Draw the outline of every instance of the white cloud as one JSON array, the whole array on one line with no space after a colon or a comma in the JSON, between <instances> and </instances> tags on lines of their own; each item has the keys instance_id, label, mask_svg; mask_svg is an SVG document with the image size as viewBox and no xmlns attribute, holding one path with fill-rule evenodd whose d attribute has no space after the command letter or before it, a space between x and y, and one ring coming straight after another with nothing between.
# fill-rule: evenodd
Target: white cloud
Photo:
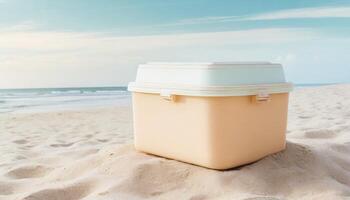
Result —
<instances>
[{"instance_id":1,"label":"white cloud","mask_svg":"<svg viewBox=\"0 0 350 200\"><path fill-rule=\"evenodd\" d=\"M101 33L57 32L24 31L0 32L0 88L17 87L51 87L123 85L134 79L137 64L149 61L192 61L196 62L217 61L243 61L262 60L280 62L285 66L287 76L289 80L301 83L324 82L337 82L349 80L348 65L350 61L348 55L350 53L347 47L350 42L347 38L340 38L332 39L317 35L316 30L304 29L278 29L258 29L239 31L166 35L123 37L112 36ZM317 77L313 74L318 71Z\"/></svg>"},{"instance_id":2,"label":"white cloud","mask_svg":"<svg viewBox=\"0 0 350 200\"><path fill-rule=\"evenodd\" d=\"M226 22L239 21L249 21L266 20L287 19L310 18L350 18L350 6L343 6L341 7L316 7L310 8L288 9L258 14L257 15L237 16L214 16L195 18L184 19L174 23L159 25L157 26L179 26L186 25L205 24L222 23Z\"/></svg>"},{"instance_id":3,"label":"white cloud","mask_svg":"<svg viewBox=\"0 0 350 200\"><path fill-rule=\"evenodd\" d=\"M124 85L134 78L137 64L149 61L217 61L240 60L265 60L271 57L266 56L273 46L283 46L291 43L308 41L319 37L310 29L284 29L274 28L272 29L259 29L223 32L199 33L194 33L171 35L138 36L126 37L120 37L99 33L61 32L19 31L0 31L0 87L48 87L73 86L120 85Z\"/></svg>"},{"instance_id":4,"label":"white cloud","mask_svg":"<svg viewBox=\"0 0 350 200\"><path fill-rule=\"evenodd\" d=\"M0 33L3 32L13 32L24 31L28 31L35 30L38 26L38 24L33 22L34 21L24 21L20 23L15 25L3 27L0 26ZM1 0L0 0L0 4L1 2Z\"/></svg>"},{"instance_id":5,"label":"white cloud","mask_svg":"<svg viewBox=\"0 0 350 200\"><path fill-rule=\"evenodd\" d=\"M213 16L209 17L192 18L180 20L178 22L169 24L157 25L160 26L177 26L186 25L201 24L205 24L218 23L230 21L235 21L239 20L239 17L237 16Z\"/></svg>"},{"instance_id":6,"label":"white cloud","mask_svg":"<svg viewBox=\"0 0 350 200\"><path fill-rule=\"evenodd\" d=\"M219 32L197 33L191 33L171 35L134 36L122 37L111 36L101 33L58 32L24 31L26 32L8 31L0 32L0 48L36 50L46 51L53 50L66 50L83 49L88 47L98 49L112 49L120 51L135 50L167 47L197 45L230 45L264 43L275 43L295 41L308 39L317 37L311 29L291 28L271 28L269 29L258 29L235 31Z\"/></svg>"},{"instance_id":7,"label":"white cloud","mask_svg":"<svg viewBox=\"0 0 350 200\"><path fill-rule=\"evenodd\" d=\"M346 6L342 7L318 7L310 8L290 9L284 10L260 14L252 16L244 17L243 16L242 20L265 20L286 19L307 18L350 18L350 8L349 6Z\"/></svg>"}]
</instances>

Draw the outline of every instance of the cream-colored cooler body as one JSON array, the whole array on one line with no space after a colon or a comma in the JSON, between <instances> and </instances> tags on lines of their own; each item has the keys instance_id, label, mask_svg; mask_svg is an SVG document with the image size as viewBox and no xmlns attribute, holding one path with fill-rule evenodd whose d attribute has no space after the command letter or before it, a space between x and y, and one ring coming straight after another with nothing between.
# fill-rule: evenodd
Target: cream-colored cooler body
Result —
<instances>
[{"instance_id":1,"label":"cream-colored cooler body","mask_svg":"<svg viewBox=\"0 0 350 200\"><path fill-rule=\"evenodd\" d=\"M148 153L215 169L226 169L256 161L267 155L283 150L285 146L285 136L287 119L288 99L289 93L292 89L292 84L286 82L283 69L280 64L265 62L251 62L245 63L237 62L235 63L149 63L139 66L135 82L130 83L128 87L133 96L134 132L135 146L137 150Z\"/></svg>"},{"instance_id":2,"label":"cream-colored cooler body","mask_svg":"<svg viewBox=\"0 0 350 200\"><path fill-rule=\"evenodd\" d=\"M288 93L278 94L274 94L270 96L270 100L259 102L255 100L255 96L210 97L175 96L174 100L166 100L158 94L152 94L133 92L133 98L134 120L134 131L135 147L137 150L202 166L215 169L226 169L249 163L257 160L267 155L283 150L285 147L285 136L287 116L288 98Z\"/></svg>"}]
</instances>

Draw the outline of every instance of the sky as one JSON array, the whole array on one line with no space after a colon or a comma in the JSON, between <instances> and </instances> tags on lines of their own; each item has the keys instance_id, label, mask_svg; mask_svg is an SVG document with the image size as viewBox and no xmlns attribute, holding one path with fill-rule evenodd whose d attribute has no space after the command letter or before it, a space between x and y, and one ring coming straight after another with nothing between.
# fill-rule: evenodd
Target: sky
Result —
<instances>
[{"instance_id":1,"label":"sky","mask_svg":"<svg viewBox=\"0 0 350 200\"><path fill-rule=\"evenodd\" d=\"M151 61L174 62L251 61L269 61L283 64L287 80L296 83L350 83L350 0L252 0L248 1L238 0L76 0L0 0L0 88L66 87L123 86L134 80L138 64Z\"/></svg>"}]
</instances>

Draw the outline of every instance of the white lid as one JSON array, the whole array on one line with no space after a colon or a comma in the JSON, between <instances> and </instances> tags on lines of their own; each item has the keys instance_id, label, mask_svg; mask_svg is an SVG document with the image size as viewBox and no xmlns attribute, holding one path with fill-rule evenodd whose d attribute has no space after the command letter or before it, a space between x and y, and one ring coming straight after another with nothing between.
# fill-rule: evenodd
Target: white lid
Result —
<instances>
[{"instance_id":1,"label":"white lid","mask_svg":"<svg viewBox=\"0 0 350 200\"><path fill-rule=\"evenodd\" d=\"M292 83L286 83L282 66L278 64L266 62L231 62L195 63L156 63L153 62L140 65L137 72L136 81L129 84L128 90L133 92L156 93L195 96L236 96L253 95L263 93L284 93L292 90Z\"/></svg>"}]
</instances>

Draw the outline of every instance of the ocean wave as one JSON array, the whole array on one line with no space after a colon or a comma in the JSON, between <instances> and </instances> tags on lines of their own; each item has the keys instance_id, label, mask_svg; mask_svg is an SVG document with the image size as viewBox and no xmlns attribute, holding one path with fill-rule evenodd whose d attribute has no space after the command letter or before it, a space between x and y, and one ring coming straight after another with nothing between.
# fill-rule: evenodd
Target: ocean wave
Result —
<instances>
[{"instance_id":1,"label":"ocean wave","mask_svg":"<svg viewBox=\"0 0 350 200\"><path fill-rule=\"evenodd\" d=\"M26 89L0 89L0 96L22 96L41 95L45 95L52 94L56 95L75 94L82 94L103 93L109 93L113 94L118 93L122 93L127 92L127 91L126 87L94 87L90 88L89 87L85 88L46 88Z\"/></svg>"},{"instance_id":2,"label":"ocean wave","mask_svg":"<svg viewBox=\"0 0 350 200\"><path fill-rule=\"evenodd\" d=\"M84 93L84 91L78 90L70 90L66 91L51 91L48 93L53 94L79 94Z\"/></svg>"},{"instance_id":3,"label":"ocean wave","mask_svg":"<svg viewBox=\"0 0 350 200\"><path fill-rule=\"evenodd\" d=\"M130 93L124 88L52 88L44 88L42 89L16 89L0 90L0 113L11 112L17 112L37 110L39 111L48 109L50 110L70 108L79 108L95 106L118 105L126 105L131 102Z\"/></svg>"}]
</instances>

